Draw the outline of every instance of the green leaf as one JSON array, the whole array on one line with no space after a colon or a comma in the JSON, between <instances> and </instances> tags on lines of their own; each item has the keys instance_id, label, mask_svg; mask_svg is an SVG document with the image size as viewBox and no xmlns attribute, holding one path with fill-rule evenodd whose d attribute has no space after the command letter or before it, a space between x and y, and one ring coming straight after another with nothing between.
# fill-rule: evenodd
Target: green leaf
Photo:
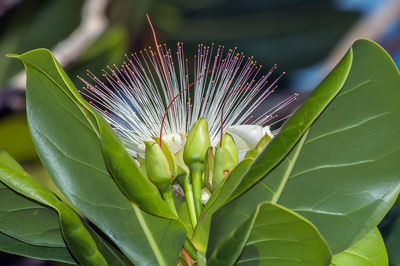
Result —
<instances>
[{"instance_id":1,"label":"green leaf","mask_svg":"<svg viewBox=\"0 0 400 266\"><path fill-rule=\"evenodd\" d=\"M53 229L58 229L52 234L60 233L60 227L64 238L69 248L74 256L81 263L85 265L108 265L101 253L99 251L95 242L83 224L79 216L66 205L62 202L50 191L39 183L26 173L23 170L13 158L3 151L0 151L0 181L16 192L56 210L59 216L59 226L53 219ZM31 239L35 239L37 236L30 234ZM38 214L31 213L32 218ZM42 245L46 245L46 243L39 243ZM27 219L29 216L25 216ZM43 217L45 220L47 217ZM19 218L24 218L20 216Z\"/></svg>"},{"instance_id":2,"label":"green leaf","mask_svg":"<svg viewBox=\"0 0 400 266\"><path fill-rule=\"evenodd\" d=\"M91 221L101 230L120 248L122 252L136 264L167 264L176 263L181 248L185 238L185 231L180 222L149 215L143 212L129 201L121 192L109 173L103 157L101 144L96 131L96 120L91 113L83 111L76 101L69 88L73 87L72 83L48 50L39 49L17 57L24 62L27 74L27 106L28 120L32 136L40 157L56 184L67 198ZM126 157L124 153L118 152L120 147L116 147L114 153ZM109 135L115 143L114 135ZM110 128L104 126L105 131Z\"/></svg>"},{"instance_id":3,"label":"green leaf","mask_svg":"<svg viewBox=\"0 0 400 266\"><path fill-rule=\"evenodd\" d=\"M210 234L210 245L207 253L208 265L231 265L235 264L244 265L264 265L283 266L296 265L313 266L319 265L323 266L327 265L331 259L331 253L327 244L318 231L311 223L304 218L290 210L276 204L265 202L259 204L253 214L249 216L245 215L245 221L237 227L233 231L229 231L229 237L222 239L218 237L220 231L227 231L223 223L218 223L220 213L212 219L217 221Z\"/></svg>"},{"instance_id":4,"label":"green leaf","mask_svg":"<svg viewBox=\"0 0 400 266\"><path fill-rule=\"evenodd\" d=\"M126 196L145 210L156 215L168 218L176 219L176 216L171 212L162 198L157 188L141 170L137 164L126 150L121 141L109 125L96 110L89 105L80 95L70 79L65 73L51 53L45 49L37 49L16 57L25 63L25 67L29 66L36 69L43 74L43 78L54 83L54 89L64 92L71 102L76 105L75 110L84 114L90 125L94 133L99 137L104 160L108 169L114 178L116 183Z\"/></svg>"},{"instance_id":5,"label":"green leaf","mask_svg":"<svg viewBox=\"0 0 400 266\"><path fill-rule=\"evenodd\" d=\"M53 247L62 247L66 248L59 225L57 213L53 210L29 200L16 193L0 183L0 231L20 241L33 245ZM0 160L0 168L2 166Z\"/></svg>"},{"instance_id":6,"label":"green leaf","mask_svg":"<svg viewBox=\"0 0 400 266\"><path fill-rule=\"evenodd\" d=\"M342 87L349 73L353 58L352 48L351 48L339 63L310 96L283 126L279 133L279 135L271 140L268 145L256 158L249 170L243 178L242 182L232 195L231 198L236 197L244 192L267 174L275 166L283 159L313 122L322 112L326 107L338 93Z\"/></svg>"},{"instance_id":7,"label":"green leaf","mask_svg":"<svg viewBox=\"0 0 400 266\"><path fill-rule=\"evenodd\" d=\"M68 250L63 239L58 216L56 211L26 198L17 193L0 183L0 232L4 233L3 240L5 248L0 242L0 250L16 254L37 258L64 261L75 263ZM98 248L110 265L131 265L120 253L112 248L93 230L83 222L84 225L94 239ZM18 163L3 151L0 151L0 173L6 169L11 169L14 173L11 178L23 180L18 175L27 175ZM0 175L0 180L3 180L4 175ZM31 247L33 252L28 252Z\"/></svg>"},{"instance_id":8,"label":"green leaf","mask_svg":"<svg viewBox=\"0 0 400 266\"><path fill-rule=\"evenodd\" d=\"M0 250L5 252L23 256L65 262L74 264L75 262L64 242L59 225L57 213L53 210L22 197L18 194L0 183ZM0 152L0 167L2 167L4 160L4 153Z\"/></svg>"},{"instance_id":9,"label":"green leaf","mask_svg":"<svg viewBox=\"0 0 400 266\"><path fill-rule=\"evenodd\" d=\"M400 131L400 75L393 62L384 50L375 43L365 40L359 40L353 46L354 59L351 70L344 86L338 95L301 139L284 160L259 182L242 195L221 209L225 216L218 221L224 223L231 222L231 229L242 222L242 213L250 214L261 201L276 202L302 215L315 225L327 241L334 254L343 251L375 227L391 207L397 196L400 188L400 167L398 160L400 153L399 135ZM285 133L290 125L295 128L297 117L306 117L310 111L301 107L284 129L284 134L279 134L271 142L283 144L292 140ZM322 94L327 87L319 87L314 94ZM268 145L261 158L266 154L273 156ZM260 160L256 159L257 168L263 173ZM298 119L299 127L305 122ZM315 101L313 96L308 101Z\"/></svg>"},{"instance_id":10,"label":"green leaf","mask_svg":"<svg viewBox=\"0 0 400 266\"><path fill-rule=\"evenodd\" d=\"M10 170L15 173L14 176L26 174L20 165L9 155L5 152L0 150L0 231L5 234L25 243L33 245L53 247L62 247L66 248L59 225L57 212L51 209L30 200L13 191L3 184L5 176Z\"/></svg>"},{"instance_id":11,"label":"green leaf","mask_svg":"<svg viewBox=\"0 0 400 266\"><path fill-rule=\"evenodd\" d=\"M100 252L104 257L106 259L110 266L130 266L134 265L131 261L113 246L104 239L107 238L103 235L101 236L93 229L87 224L83 223L89 232L96 243L97 247Z\"/></svg>"},{"instance_id":12,"label":"green leaf","mask_svg":"<svg viewBox=\"0 0 400 266\"><path fill-rule=\"evenodd\" d=\"M338 266L346 266L350 265L355 266L383 266L388 265L388 258L384 242L380 233L378 229L375 228L360 240L347 249L338 254L334 254L331 264Z\"/></svg>"},{"instance_id":13,"label":"green leaf","mask_svg":"<svg viewBox=\"0 0 400 266\"><path fill-rule=\"evenodd\" d=\"M188 238L191 238L193 234L193 230L190 218L188 207L186 201L183 201L177 209L178 214L180 219L184 225L186 229Z\"/></svg>"},{"instance_id":14,"label":"green leaf","mask_svg":"<svg viewBox=\"0 0 400 266\"><path fill-rule=\"evenodd\" d=\"M20 241L5 234L0 231L0 249L1 251L17 255L29 257L46 260L50 260L64 262L73 264L77 264L73 258L69 252L67 248L55 247L51 247L30 245L26 243Z\"/></svg>"}]
</instances>

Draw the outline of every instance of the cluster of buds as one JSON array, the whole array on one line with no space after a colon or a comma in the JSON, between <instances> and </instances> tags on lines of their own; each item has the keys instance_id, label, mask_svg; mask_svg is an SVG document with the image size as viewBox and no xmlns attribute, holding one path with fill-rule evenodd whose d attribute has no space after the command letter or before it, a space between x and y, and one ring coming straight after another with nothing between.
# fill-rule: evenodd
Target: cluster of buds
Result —
<instances>
[{"instance_id":1,"label":"cluster of buds","mask_svg":"<svg viewBox=\"0 0 400 266\"><path fill-rule=\"evenodd\" d=\"M229 174L236 166L239 162L239 156L237 147L233 136L226 132L222 137L220 143L214 147L211 144L207 120L202 117L196 121L187 134L186 141L182 149L174 153L167 141L154 137L152 141L145 141L145 158L138 156L141 168L148 176L151 181L157 186L164 199L172 212L178 216L172 195L172 190L173 186L178 186L183 190L192 224L194 229L200 216L204 205L207 202L203 199L216 190L219 189ZM254 148L248 151L244 156L244 158L254 159L270 140L272 138L267 132Z\"/></svg>"}]
</instances>

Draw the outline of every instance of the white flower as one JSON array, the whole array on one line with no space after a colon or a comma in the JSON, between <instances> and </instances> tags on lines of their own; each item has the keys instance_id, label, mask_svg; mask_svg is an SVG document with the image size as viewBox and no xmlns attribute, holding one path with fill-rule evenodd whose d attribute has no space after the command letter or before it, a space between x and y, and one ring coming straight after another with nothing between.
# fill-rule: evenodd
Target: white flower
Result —
<instances>
[{"instance_id":1,"label":"white flower","mask_svg":"<svg viewBox=\"0 0 400 266\"><path fill-rule=\"evenodd\" d=\"M157 52L149 48L127 57L121 68L115 66L111 67L107 66L107 71L103 70L103 81L96 77L92 72L88 71L88 76L95 82L92 84L80 78L87 85L81 92L102 115L107 120L124 143L127 149L132 155L143 154L143 141L148 140L155 136L159 136L165 111L175 97L170 109L166 115L163 127L163 140L170 144L174 152L179 151L184 145L187 132L197 119L204 117L208 122L211 141L214 146L218 143L221 131L225 129L233 135L240 152L252 148L265 133L272 135L267 125L276 120L277 112L295 100L297 95L293 95L271 108L265 109L265 100L276 88L277 81L283 76L284 72L271 83L267 84L270 77L276 68L275 65L264 74L263 68L251 57L246 57L235 49L227 49L223 46L207 45L199 44L193 60L186 59L183 50L183 44L178 42L176 54L164 45L157 45Z\"/></svg>"},{"instance_id":2,"label":"white flower","mask_svg":"<svg viewBox=\"0 0 400 266\"><path fill-rule=\"evenodd\" d=\"M266 134L272 138L275 137L271 131L269 126L264 127L256 125L233 125L228 127L226 131L231 134L234 139L238 152L239 157L239 161L242 160L246 152L256 147L259 140Z\"/></svg>"}]
</instances>

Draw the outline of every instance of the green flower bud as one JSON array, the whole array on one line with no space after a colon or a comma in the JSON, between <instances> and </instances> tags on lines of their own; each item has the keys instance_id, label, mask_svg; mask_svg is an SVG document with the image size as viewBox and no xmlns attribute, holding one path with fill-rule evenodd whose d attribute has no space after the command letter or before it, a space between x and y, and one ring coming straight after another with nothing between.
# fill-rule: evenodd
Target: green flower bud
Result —
<instances>
[{"instance_id":1,"label":"green flower bud","mask_svg":"<svg viewBox=\"0 0 400 266\"><path fill-rule=\"evenodd\" d=\"M248 151L245 155L244 159L250 159L254 160L267 144L271 139L271 137L267 134L265 134L260 140L257 144L256 147Z\"/></svg>"},{"instance_id":2,"label":"green flower bud","mask_svg":"<svg viewBox=\"0 0 400 266\"><path fill-rule=\"evenodd\" d=\"M227 133L223 136L222 141L222 147L223 147L228 150L228 151L231 155L235 165L238 163L238 153L236 145L232 136L228 133Z\"/></svg>"},{"instance_id":3,"label":"green flower bud","mask_svg":"<svg viewBox=\"0 0 400 266\"><path fill-rule=\"evenodd\" d=\"M161 149L167 160L169 165L170 170L172 175L172 179L175 179L177 175L177 165L175 156L171 150L170 146L166 143L167 142L162 141ZM159 146L160 144L160 139L157 137L153 137L153 138Z\"/></svg>"},{"instance_id":4,"label":"green flower bud","mask_svg":"<svg viewBox=\"0 0 400 266\"><path fill-rule=\"evenodd\" d=\"M224 179L233 170L237 164L232 157L230 150L229 150L223 146L222 147L218 145L216 149L215 156L215 162L214 167L213 180L214 190L218 188Z\"/></svg>"},{"instance_id":5,"label":"green flower bud","mask_svg":"<svg viewBox=\"0 0 400 266\"><path fill-rule=\"evenodd\" d=\"M146 150L145 151L145 158L146 170L148 175L150 179L159 189L159 190L163 192L170 188L172 180L172 176L168 160L159 145L155 142L149 141L145 141Z\"/></svg>"},{"instance_id":6,"label":"green flower bud","mask_svg":"<svg viewBox=\"0 0 400 266\"><path fill-rule=\"evenodd\" d=\"M211 144L210 139L208 131L208 124L205 118L201 118L197 120L190 130L187 136L186 141L184 148L183 159L186 164L189 168L191 172L197 172L202 171L204 159L208 149Z\"/></svg>"},{"instance_id":7,"label":"green flower bud","mask_svg":"<svg viewBox=\"0 0 400 266\"><path fill-rule=\"evenodd\" d=\"M196 217L199 218L202 210L201 193L203 173L203 169L204 159L208 149L211 144L209 135L208 130L208 122L203 118L198 119L190 130L187 136L186 141L184 148L183 157L184 161L189 168L192 179L193 193L195 205L196 213Z\"/></svg>"},{"instance_id":8,"label":"green flower bud","mask_svg":"<svg viewBox=\"0 0 400 266\"><path fill-rule=\"evenodd\" d=\"M214 173L214 189L219 186L229 173L235 168L238 163L238 152L233 138L230 134L226 133L222 138L222 142L217 146L215 154Z\"/></svg>"}]
</instances>

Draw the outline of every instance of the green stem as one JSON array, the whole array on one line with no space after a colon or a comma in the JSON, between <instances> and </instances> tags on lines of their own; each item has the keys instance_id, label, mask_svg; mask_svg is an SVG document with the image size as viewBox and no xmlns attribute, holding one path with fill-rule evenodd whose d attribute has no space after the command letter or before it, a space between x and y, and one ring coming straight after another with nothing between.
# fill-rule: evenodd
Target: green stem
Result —
<instances>
[{"instance_id":1,"label":"green stem","mask_svg":"<svg viewBox=\"0 0 400 266\"><path fill-rule=\"evenodd\" d=\"M195 208L194 202L193 191L192 185L190 181L190 176L186 176L184 180L183 185L186 201L189 210L189 214L191 221L193 229L196 227L197 223L196 213Z\"/></svg>"},{"instance_id":2,"label":"green stem","mask_svg":"<svg viewBox=\"0 0 400 266\"><path fill-rule=\"evenodd\" d=\"M197 261L197 251L195 247L193 245L188 238L186 238L184 243L184 247L193 260Z\"/></svg>"},{"instance_id":3,"label":"green stem","mask_svg":"<svg viewBox=\"0 0 400 266\"><path fill-rule=\"evenodd\" d=\"M196 171L192 173L193 193L196 213L196 217L199 218L202 210L201 192L202 182L202 172L200 171Z\"/></svg>"},{"instance_id":4,"label":"green stem","mask_svg":"<svg viewBox=\"0 0 400 266\"><path fill-rule=\"evenodd\" d=\"M162 196L164 200L167 204L173 213L178 217L178 216L174 202L172 194L172 189L170 188L163 192L162 191Z\"/></svg>"}]
</instances>

